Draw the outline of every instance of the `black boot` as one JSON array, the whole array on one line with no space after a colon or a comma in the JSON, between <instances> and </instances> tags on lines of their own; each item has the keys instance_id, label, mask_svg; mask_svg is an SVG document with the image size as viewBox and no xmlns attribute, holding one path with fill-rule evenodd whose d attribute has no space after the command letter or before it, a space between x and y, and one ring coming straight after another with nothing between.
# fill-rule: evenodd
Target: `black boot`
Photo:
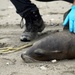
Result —
<instances>
[{"instance_id":1,"label":"black boot","mask_svg":"<svg viewBox=\"0 0 75 75\"><path fill-rule=\"evenodd\" d=\"M35 39L35 38L38 34L38 32L42 32L45 27L45 26L42 19L40 13L39 15L39 10L35 10L37 11L33 11L27 12L27 15L26 12L23 16L24 20L25 18L26 24L26 29L23 33L20 38L21 41L23 41L27 42L32 40Z\"/></svg>"}]
</instances>

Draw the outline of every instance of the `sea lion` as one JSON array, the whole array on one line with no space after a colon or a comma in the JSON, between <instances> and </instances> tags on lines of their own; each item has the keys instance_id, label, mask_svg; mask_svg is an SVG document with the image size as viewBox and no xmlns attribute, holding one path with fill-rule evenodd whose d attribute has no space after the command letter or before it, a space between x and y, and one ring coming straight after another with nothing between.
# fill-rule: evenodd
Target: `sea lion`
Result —
<instances>
[{"instance_id":1,"label":"sea lion","mask_svg":"<svg viewBox=\"0 0 75 75\"><path fill-rule=\"evenodd\" d=\"M29 62L38 60L41 61L49 61L55 59L59 60L66 59L70 59L75 58L75 34L71 33L67 30L64 31L58 32L57 32L46 37L40 40L34 44L33 45L26 53L22 53L22 55L21 56L24 61Z\"/></svg>"},{"instance_id":2,"label":"sea lion","mask_svg":"<svg viewBox=\"0 0 75 75\"><path fill-rule=\"evenodd\" d=\"M70 33L68 29L69 29L69 23L67 23L66 27L63 28L64 31L60 32L57 32L46 37L40 40L34 44L33 45L26 53L22 53L21 56L22 59L26 62L34 62L37 61L35 62L40 61L47 61L55 59L59 60L66 59L71 59L75 58L75 34L71 33ZM68 14L71 10L71 9L67 11L64 15L64 20Z\"/></svg>"}]
</instances>

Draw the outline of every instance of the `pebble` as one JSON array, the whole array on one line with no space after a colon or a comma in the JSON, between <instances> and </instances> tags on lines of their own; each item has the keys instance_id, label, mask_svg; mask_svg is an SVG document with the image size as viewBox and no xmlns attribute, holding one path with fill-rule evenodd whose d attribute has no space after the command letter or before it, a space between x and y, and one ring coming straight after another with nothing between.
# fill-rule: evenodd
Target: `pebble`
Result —
<instances>
[{"instance_id":1,"label":"pebble","mask_svg":"<svg viewBox=\"0 0 75 75\"><path fill-rule=\"evenodd\" d=\"M55 59L50 62L55 63L58 61Z\"/></svg>"},{"instance_id":2,"label":"pebble","mask_svg":"<svg viewBox=\"0 0 75 75\"><path fill-rule=\"evenodd\" d=\"M44 66L41 66L40 69L42 70L46 70L48 69Z\"/></svg>"},{"instance_id":3,"label":"pebble","mask_svg":"<svg viewBox=\"0 0 75 75\"><path fill-rule=\"evenodd\" d=\"M6 65L9 65L9 62L7 62Z\"/></svg>"}]
</instances>

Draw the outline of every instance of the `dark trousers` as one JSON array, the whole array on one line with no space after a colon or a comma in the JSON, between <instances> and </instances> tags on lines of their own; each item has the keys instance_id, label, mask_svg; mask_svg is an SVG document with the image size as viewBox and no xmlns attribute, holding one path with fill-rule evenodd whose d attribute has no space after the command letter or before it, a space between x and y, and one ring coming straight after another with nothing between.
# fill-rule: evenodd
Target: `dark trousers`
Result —
<instances>
[{"instance_id":1,"label":"dark trousers","mask_svg":"<svg viewBox=\"0 0 75 75\"><path fill-rule=\"evenodd\" d=\"M16 11L19 15L23 16L24 12L26 14L30 11L34 11L38 10L37 6L34 4L30 2L32 1L28 0L11 0L11 1L14 5L16 9Z\"/></svg>"},{"instance_id":2,"label":"dark trousers","mask_svg":"<svg viewBox=\"0 0 75 75\"><path fill-rule=\"evenodd\" d=\"M73 3L73 0L64 0L62 1L66 1L72 3Z\"/></svg>"},{"instance_id":3,"label":"dark trousers","mask_svg":"<svg viewBox=\"0 0 75 75\"><path fill-rule=\"evenodd\" d=\"M30 2L32 1L29 0L11 0L11 1L14 5L16 8L17 13L21 15L22 17L24 13L26 14L30 11L34 11L38 9L36 5ZM72 3L74 1L72 0L62 0L65 1ZM48 0L51 1L59 1L57 0ZM41 0L41 1L42 1L43 0Z\"/></svg>"}]
</instances>

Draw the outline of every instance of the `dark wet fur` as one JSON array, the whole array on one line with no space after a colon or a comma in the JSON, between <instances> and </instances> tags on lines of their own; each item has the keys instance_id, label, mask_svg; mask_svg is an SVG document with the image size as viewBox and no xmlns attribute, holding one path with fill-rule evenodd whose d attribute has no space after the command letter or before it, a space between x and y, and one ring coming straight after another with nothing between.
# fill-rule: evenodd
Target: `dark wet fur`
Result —
<instances>
[{"instance_id":1,"label":"dark wet fur","mask_svg":"<svg viewBox=\"0 0 75 75\"><path fill-rule=\"evenodd\" d=\"M49 36L46 37L35 44L27 51L25 55L27 55L31 57L32 58L37 59L35 60L48 61L54 59L60 60L63 59L68 59L75 58L75 34L71 33L68 32L70 31L64 31L62 32L58 32Z\"/></svg>"},{"instance_id":2,"label":"dark wet fur","mask_svg":"<svg viewBox=\"0 0 75 75\"><path fill-rule=\"evenodd\" d=\"M36 60L44 61L48 61L54 59L60 60L65 59L71 59L75 58L75 34L71 33L70 33L68 29L69 29L69 24L68 22L65 28L64 26L64 31L60 32L57 32L52 34L48 36L43 39L40 40L35 44L24 54L22 54L22 59L24 60L25 59L24 55L26 55ZM65 19L67 15L70 11L71 10L67 11L64 15L64 19Z\"/></svg>"}]
</instances>

